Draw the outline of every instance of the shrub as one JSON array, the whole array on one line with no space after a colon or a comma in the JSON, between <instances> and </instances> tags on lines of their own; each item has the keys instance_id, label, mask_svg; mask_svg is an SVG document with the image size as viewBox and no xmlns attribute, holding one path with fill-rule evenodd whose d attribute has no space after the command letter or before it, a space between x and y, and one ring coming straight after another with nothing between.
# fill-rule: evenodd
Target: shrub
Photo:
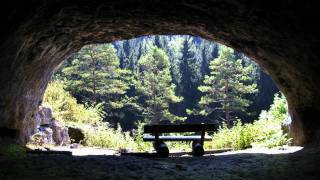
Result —
<instances>
[{"instance_id":1,"label":"shrub","mask_svg":"<svg viewBox=\"0 0 320 180\"><path fill-rule=\"evenodd\" d=\"M276 94L273 103L268 111L262 111L259 117L259 119L250 124L242 124L240 120L237 121L233 127L229 129L224 123L217 132L213 134L213 139L211 143L207 143L207 148L219 149L220 148L231 148L236 150L240 149L244 149L252 146L257 147L266 147L270 148L276 146L289 145L291 140L287 136L287 134L284 134L281 128L281 124L287 115L287 103L285 97L282 95Z\"/></svg>"},{"instance_id":2,"label":"shrub","mask_svg":"<svg viewBox=\"0 0 320 180\"><path fill-rule=\"evenodd\" d=\"M102 104L100 104L93 106L78 104L75 98L71 94L64 90L63 82L59 81L54 81L49 84L44 96L44 104L50 106L53 111L53 117L65 125L77 127L83 130L85 134L85 138L83 142L81 142L85 145L90 146L107 147L105 148L119 149L128 148L134 150L136 149L135 144L133 139L128 132L123 133L121 129L120 125L118 125L118 129L114 129L109 127L108 123L102 122L104 114L102 107Z\"/></svg>"},{"instance_id":3,"label":"shrub","mask_svg":"<svg viewBox=\"0 0 320 180\"><path fill-rule=\"evenodd\" d=\"M83 144L89 146L95 146L113 149L117 150L122 149L136 150L136 145L133 138L130 136L129 132L122 132L120 125L119 124L117 129L113 129L109 127L107 123L101 123L101 124L94 126L87 125L83 124L79 127L84 130L85 135L85 139Z\"/></svg>"},{"instance_id":4,"label":"shrub","mask_svg":"<svg viewBox=\"0 0 320 180\"><path fill-rule=\"evenodd\" d=\"M48 86L46 91L44 95L44 105L51 106L53 113L53 117L62 122L66 124L72 122L79 123L96 124L102 121L104 114L102 104L94 105L96 106L85 104L87 105L78 104L75 98L68 92L64 90L63 82L59 81L52 81Z\"/></svg>"},{"instance_id":5,"label":"shrub","mask_svg":"<svg viewBox=\"0 0 320 180\"><path fill-rule=\"evenodd\" d=\"M142 152L151 151L153 148L153 144L149 142L144 142L143 139L143 126L147 123L138 122L137 125L137 129L134 135L134 139L136 144L136 150Z\"/></svg>"}]
</instances>

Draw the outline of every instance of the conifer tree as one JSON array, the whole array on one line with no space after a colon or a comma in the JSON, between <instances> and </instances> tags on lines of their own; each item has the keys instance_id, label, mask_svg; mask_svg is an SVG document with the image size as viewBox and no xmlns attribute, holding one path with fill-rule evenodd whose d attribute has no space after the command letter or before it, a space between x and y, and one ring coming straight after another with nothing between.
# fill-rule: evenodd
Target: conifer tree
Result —
<instances>
[{"instance_id":1,"label":"conifer tree","mask_svg":"<svg viewBox=\"0 0 320 180\"><path fill-rule=\"evenodd\" d=\"M114 108L122 108L124 104L123 98L127 98L123 96L129 88L130 78L130 73L128 70L119 68L119 59L116 54L116 51L111 44L94 44L85 46L74 56L68 60L69 64L62 71L62 75L66 80L66 87L74 94L84 96L86 97L85 102L89 102L93 104L100 102L104 102L106 112L110 111Z\"/></svg>"},{"instance_id":2,"label":"conifer tree","mask_svg":"<svg viewBox=\"0 0 320 180\"><path fill-rule=\"evenodd\" d=\"M194 108L194 107L199 99L199 92L197 91L197 87L198 87L200 82L197 75L197 68L198 64L196 54L193 48L192 43L192 39L185 39L181 51L183 55L181 58L180 63L181 82L178 87L179 87L179 92L184 98L184 100L182 104L184 112L186 108Z\"/></svg>"},{"instance_id":3,"label":"conifer tree","mask_svg":"<svg viewBox=\"0 0 320 180\"><path fill-rule=\"evenodd\" d=\"M225 46L221 46L219 56L215 59L210 62L210 74L205 76L204 85L197 88L204 94L199 102L199 107L198 114L207 116L214 112L223 112L225 116L221 119L229 125L231 125L234 118L233 116L235 112L244 112L246 108L250 105L250 101L245 98L245 95L255 93L256 91L256 85L253 81L251 75L253 70L254 70L252 65L245 66L241 59L236 59L234 55L234 51L232 49Z\"/></svg>"},{"instance_id":4,"label":"conifer tree","mask_svg":"<svg viewBox=\"0 0 320 180\"><path fill-rule=\"evenodd\" d=\"M140 93L142 98L144 102L142 104L144 108L143 114L147 123L153 124L157 124L163 120L168 120L172 122L179 120L183 120L186 118L177 116L169 112L169 107L170 103L175 103L179 102L184 99L175 95L175 86L172 82L170 71L170 66L169 59L165 52L161 49L155 47L151 47L145 55L140 58L139 63L139 71L137 77L136 84L136 88L139 94Z\"/></svg>"}]
</instances>

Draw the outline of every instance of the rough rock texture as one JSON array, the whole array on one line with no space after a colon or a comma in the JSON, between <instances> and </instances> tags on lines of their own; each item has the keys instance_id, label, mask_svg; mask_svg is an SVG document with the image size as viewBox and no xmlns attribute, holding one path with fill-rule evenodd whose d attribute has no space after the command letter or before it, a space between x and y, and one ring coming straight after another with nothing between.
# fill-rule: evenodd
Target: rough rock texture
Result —
<instances>
[{"instance_id":1,"label":"rough rock texture","mask_svg":"<svg viewBox=\"0 0 320 180\"><path fill-rule=\"evenodd\" d=\"M156 34L189 34L198 36L223 43L243 52L252 58L273 77L278 86L288 99L292 123L290 128L295 144L301 144L313 142L319 142L320 126L319 116L320 112L320 73L319 28L316 23L319 19L317 1L292 1L282 0L278 1L224 0L209 0L205 1L193 0L172 1L166 0L119 0L115 1L89 0L76 1L72 0L44 0L22 1L12 0L7 3L3 2L1 13L0 58L1 63L0 72L0 127L19 130L21 142L27 141L26 130L27 124L31 123L32 117L42 99L43 93L54 70L64 59L87 43L110 42L115 40L132 38L138 36Z\"/></svg>"},{"instance_id":2,"label":"rough rock texture","mask_svg":"<svg viewBox=\"0 0 320 180\"><path fill-rule=\"evenodd\" d=\"M44 106L40 106L38 112L34 114L34 119L29 122L24 128L26 130L24 135L28 137L28 139L32 136L38 136L42 141L42 143L50 144L63 145L70 144L70 140L68 132L68 128L65 127L53 118L51 108Z\"/></svg>"},{"instance_id":3,"label":"rough rock texture","mask_svg":"<svg viewBox=\"0 0 320 180\"><path fill-rule=\"evenodd\" d=\"M51 108L43 106L40 106L39 109L38 114L37 112L38 116L38 119L39 117L40 121L39 125L47 125L51 124L52 118L53 120L52 112Z\"/></svg>"},{"instance_id":4,"label":"rough rock texture","mask_svg":"<svg viewBox=\"0 0 320 180\"><path fill-rule=\"evenodd\" d=\"M52 137L54 142L58 145L65 145L70 144L70 139L68 131L68 128L61 125L58 121L54 120L52 120L50 127L51 127L53 131L53 135Z\"/></svg>"},{"instance_id":5,"label":"rough rock texture","mask_svg":"<svg viewBox=\"0 0 320 180\"><path fill-rule=\"evenodd\" d=\"M42 144L54 144L54 142L52 138L53 134L53 130L49 127L44 126L40 127L38 132L32 136L37 137L38 137L38 139L41 143ZM34 140L34 139L35 138L31 139Z\"/></svg>"}]
</instances>

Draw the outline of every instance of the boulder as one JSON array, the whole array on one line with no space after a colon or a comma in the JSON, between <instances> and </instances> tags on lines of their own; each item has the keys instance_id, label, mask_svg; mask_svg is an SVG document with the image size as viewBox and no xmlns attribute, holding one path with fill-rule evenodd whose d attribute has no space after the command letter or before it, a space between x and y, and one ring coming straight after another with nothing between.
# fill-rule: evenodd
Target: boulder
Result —
<instances>
[{"instance_id":1,"label":"boulder","mask_svg":"<svg viewBox=\"0 0 320 180\"><path fill-rule=\"evenodd\" d=\"M54 144L54 142L52 138L53 134L53 132L51 128L46 126L40 126L39 131L40 132L38 132L32 136L34 137L38 137L41 139L38 139L41 145L42 144Z\"/></svg>"},{"instance_id":2,"label":"boulder","mask_svg":"<svg viewBox=\"0 0 320 180\"><path fill-rule=\"evenodd\" d=\"M51 124L52 118L53 118L52 113L52 111L50 107L42 106L39 107L38 116L39 116L41 121L40 120L40 125L49 124Z\"/></svg>"},{"instance_id":3,"label":"boulder","mask_svg":"<svg viewBox=\"0 0 320 180\"><path fill-rule=\"evenodd\" d=\"M64 127L63 125L53 118L52 113L52 111L50 107L42 106L40 106L38 111L34 114L34 117L32 123L28 123L28 128L27 126L25 132L27 132L29 137L33 137L30 139L32 143L48 144L65 145L70 144L70 140L68 132L68 128ZM38 142L35 142L35 138L36 140Z\"/></svg>"},{"instance_id":4,"label":"boulder","mask_svg":"<svg viewBox=\"0 0 320 180\"><path fill-rule=\"evenodd\" d=\"M61 125L58 121L53 119L50 125L51 128L53 132L53 141L58 145L65 145L70 144L70 140L68 132L68 128L65 127Z\"/></svg>"}]
</instances>

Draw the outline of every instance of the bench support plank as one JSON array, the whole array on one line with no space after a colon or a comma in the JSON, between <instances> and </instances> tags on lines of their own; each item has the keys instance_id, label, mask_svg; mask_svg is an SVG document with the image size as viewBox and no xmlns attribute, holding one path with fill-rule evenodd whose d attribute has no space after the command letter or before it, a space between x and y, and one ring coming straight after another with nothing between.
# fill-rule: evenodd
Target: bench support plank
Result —
<instances>
[{"instance_id":1,"label":"bench support plank","mask_svg":"<svg viewBox=\"0 0 320 180\"><path fill-rule=\"evenodd\" d=\"M200 141L202 138L200 135L195 135L191 136L158 136L158 141ZM143 138L144 141L156 141L156 137L155 136L145 135ZM209 141L213 138L209 136L205 136L207 137L203 137L203 140L204 141Z\"/></svg>"}]
</instances>

